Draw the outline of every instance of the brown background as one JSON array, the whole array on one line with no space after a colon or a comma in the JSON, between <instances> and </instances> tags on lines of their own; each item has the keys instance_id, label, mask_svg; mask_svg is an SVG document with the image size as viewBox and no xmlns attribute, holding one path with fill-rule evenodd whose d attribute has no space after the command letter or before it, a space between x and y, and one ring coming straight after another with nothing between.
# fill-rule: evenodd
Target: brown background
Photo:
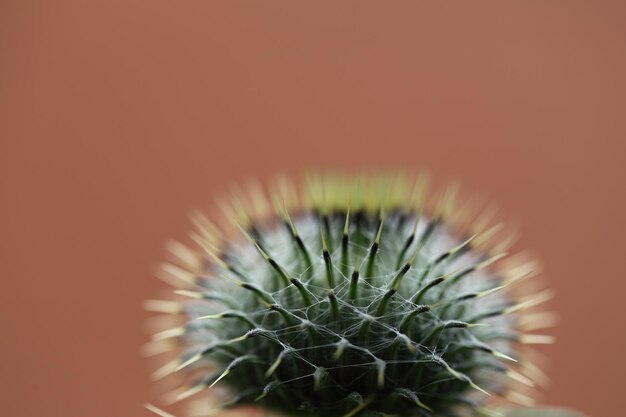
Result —
<instances>
[{"instance_id":1,"label":"brown background","mask_svg":"<svg viewBox=\"0 0 626 417\"><path fill-rule=\"evenodd\" d=\"M533 247L545 262L551 285L559 292L553 307L561 313L562 323L555 331L559 343L545 350L552 358L553 384L542 401L576 407L596 417L623 415L625 366L626 176L626 3L598 1L449 2L291 1L6 1L0 1L0 103L1 163L0 414L13 417L38 416L89 417L146 416L141 403L153 397L138 346L144 342L142 300L154 296L162 285L150 275L152 266L163 257L162 242L169 237L184 238L188 225L186 214L191 207L208 207L214 195L233 181L310 168L428 167L441 178L461 178L470 190L477 190L499 202L505 214L523 225L520 247Z\"/></svg>"}]
</instances>

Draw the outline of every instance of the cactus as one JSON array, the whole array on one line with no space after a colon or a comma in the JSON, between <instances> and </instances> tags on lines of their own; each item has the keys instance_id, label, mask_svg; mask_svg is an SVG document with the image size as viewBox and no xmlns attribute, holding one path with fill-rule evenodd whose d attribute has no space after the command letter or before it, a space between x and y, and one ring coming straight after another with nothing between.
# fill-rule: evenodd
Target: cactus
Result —
<instances>
[{"instance_id":1,"label":"cactus","mask_svg":"<svg viewBox=\"0 0 626 417\"><path fill-rule=\"evenodd\" d=\"M268 203L265 191L253 186L248 194L238 194L221 206L232 224L223 222L219 228L200 213L192 217L196 230L190 234L195 250L175 242L171 247L178 262L164 265L160 276L175 286L176 299L146 302L148 310L185 316L186 324L156 332L148 349L157 353L171 349L175 357L155 372L156 379L172 374L183 377L183 387L172 394L171 403L193 396L204 413L245 404L286 414L316 417L415 416L499 415L484 404L490 396L500 396L525 404L533 401L523 386L534 386L538 370L524 357L525 345L550 342L550 336L526 333L547 326L551 318L544 313L523 314L549 298L549 292L528 292L527 278L533 275L533 264L505 254L513 240L502 239L500 225L489 227L489 213L470 215L471 209L455 210L454 187L445 189L436 200L427 198L424 175L412 183L402 176L309 178L303 191L284 179L274 183ZM219 400L211 392L227 388Z\"/></svg>"}]
</instances>

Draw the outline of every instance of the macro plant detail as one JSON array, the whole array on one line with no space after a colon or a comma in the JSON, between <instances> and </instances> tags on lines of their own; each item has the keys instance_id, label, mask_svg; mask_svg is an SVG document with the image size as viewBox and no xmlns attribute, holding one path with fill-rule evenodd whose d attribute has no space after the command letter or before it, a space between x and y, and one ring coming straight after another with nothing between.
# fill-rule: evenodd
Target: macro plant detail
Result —
<instances>
[{"instance_id":1,"label":"macro plant detail","mask_svg":"<svg viewBox=\"0 0 626 417\"><path fill-rule=\"evenodd\" d=\"M189 401L194 405L190 415L208 415L216 411L246 405L290 415L336 417L375 416L424 416L501 415L488 404L497 396L524 405L532 405L532 389L546 378L530 359L528 345L553 341L540 330L553 324L553 317L540 309L551 293L532 285L537 265L527 256L507 254L515 238L493 219L494 210L478 210L470 204L459 210L455 202L456 187L445 188L429 194L425 175L412 180L399 174L375 177L310 176L303 187L281 178L266 192L257 185L221 204L227 221L216 224L203 215L194 213L193 248L174 242L170 246L175 262L163 265L159 276L174 287L173 298L146 302L146 308L168 317L146 348L146 354L171 356L153 375L155 379L177 376L183 384L166 398L170 402ZM150 405L151 410L165 416L164 412Z\"/></svg>"}]
</instances>

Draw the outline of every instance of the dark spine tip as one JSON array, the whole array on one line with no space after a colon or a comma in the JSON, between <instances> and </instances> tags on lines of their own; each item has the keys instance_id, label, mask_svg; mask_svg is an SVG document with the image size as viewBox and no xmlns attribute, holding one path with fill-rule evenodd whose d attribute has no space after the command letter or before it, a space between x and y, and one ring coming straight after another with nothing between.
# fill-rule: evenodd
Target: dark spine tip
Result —
<instances>
[{"instance_id":1,"label":"dark spine tip","mask_svg":"<svg viewBox=\"0 0 626 417\"><path fill-rule=\"evenodd\" d=\"M304 243L299 235L295 235L294 238L298 246L301 250L306 251L306 247L305 247Z\"/></svg>"},{"instance_id":2,"label":"dark spine tip","mask_svg":"<svg viewBox=\"0 0 626 417\"><path fill-rule=\"evenodd\" d=\"M438 257L433 263L435 265L436 265L442 262L451 255L451 252L446 252Z\"/></svg>"},{"instance_id":3,"label":"dark spine tip","mask_svg":"<svg viewBox=\"0 0 626 417\"><path fill-rule=\"evenodd\" d=\"M328 287L330 288L334 288L334 274L331 257L329 252L326 248L323 251L323 257L325 262Z\"/></svg>"},{"instance_id":4,"label":"dark spine tip","mask_svg":"<svg viewBox=\"0 0 626 417\"><path fill-rule=\"evenodd\" d=\"M354 270L351 275L351 280L349 288L349 296L350 300L354 301L357 297L358 289L359 271L358 270Z\"/></svg>"},{"instance_id":5,"label":"dark spine tip","mask_svg":"<svg viewBox=\"0 0 626 417\"><path fill-rule=\"evenodd\" d=\"M323 214L321 217L322 222L327 236L327 244L329 245L329 249L333 250L332 249L332 238L330 222L329 217L327 214Z\"/></svg>"},{"instance_id":6,"label":"dark spine tip","mask_svg":"<svg viewBox=\"0 0 626 417\"><path fill-rule=\"evenodd\" d=\"M392 288L385 293L381 300L377 311L377 315L379 316L383 315L388 305L390 299L396 294L397 290L393 288Z\"/></svg>"},{"instance_id":7,"label":"dark spine tip","mask_svg":"<svg viewBox=\"0 0 626 417\"><path fill-rule=\"evenodd\" d=\"M277 262L272 258L268 258L268 262L273 268L278 269L279 269L279 266Z\"/></svg>"},{"instance_id":8,"label":"dark spine tip","mask_svg":"<svg viewBox=\"0 0 626 417\"><path fill-rule=\"evenodd\" d=\"M370 252L370 256L374 256L378 250L379 246L379 244L378 242L374 242L371 247Z\"/></svg>"},{"instance_id":9,"label":"dark spine tip","mask_svg":"<svg viewBox=\"0 0 626 417\"><path fill-rule=\"evenodd\" d=\"M441 277L435 279L428 285L430 286L434 286L439 284L445 280L445 278Z\"/></svg>"},{"instance_id":10,"label":"dark spine tip","mask_svg":"<svg viewBox=\"0 0 626 417\"><path fill-rule=\"evenodd\" d=\"M330 306L330 314L333 321L337 321L339 318L339 307L337 299L333 291L331 289L328 293L328 295Z\"/></svg>"},{"instance_id":11,"label":"dark spine tip","mask_svg":"<svg viewBox=\"0 0 626 417\"><path fill-rule=\"evenodd\" d=\"M459 321L448 321L444 326L444 328L466 328L470 325L468 323Z\"/></svg>"},{"instance_id":12,"label":"dark spine tip","mask_svg":"<svg viewBox=\"0 0 626 417\"><path fill-rule=\"evenodd\" d=\"M444 277L440 277L433 280L427 284L417 292L412 301L414 304L418 304L425 293L431 288L439 284L445 280L445 278Z\"/></svg>"},{"instance_id":13,"label":"dark spine tip","mask_svg":"<svg viewBox=\"0 0 626 417\"><path fill-rule=\"evenodd\" d=\"M413 234L411 234L407 240L403 248L403 250L407 250L413 242L415 238L415 235Z\"/></svg>"},{"instance_id":14,"label":"dark spine tip","mask_svg":"<svg viewBox=\"0 0 626 417\"><path fill-rule=\"evenodd\" d=\"M419 307L415 309L415 313L418 314L419 314L430 311L431 309L431 307L426 305L422 305L424 306L419 306Z\"/></svg>"},{"instance_id":15,"label":"dark spine tip","mask_svg":"<svg viewBox=\"0 0 626 417\"><path fill-rule=\"evenodd\" d=\"M472 299L477 297L478 295L477 293L473 293L471 294L467 294L462 296L458 298L457 297L457 301L464 301Z\"/></svg>"},{"instance_id":16,"label":"dark spine tip","mask_svg":"<svg viewBox=\"0 0 626 417\"><path fill-rule=\"evenodd\" d=\"M297 288L301 295L306 306L308 307L312 305L311 297L310 293L299 279L292 277L290 280L291 284L295 286Z\"/></svg>"}]
</instances>

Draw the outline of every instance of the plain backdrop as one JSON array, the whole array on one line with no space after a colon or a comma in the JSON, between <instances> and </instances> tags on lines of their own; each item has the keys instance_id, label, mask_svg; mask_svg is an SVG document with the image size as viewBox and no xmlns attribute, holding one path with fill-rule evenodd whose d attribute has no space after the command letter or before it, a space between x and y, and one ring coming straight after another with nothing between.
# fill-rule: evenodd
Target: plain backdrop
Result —
<instances>
[{"instance_id":1,"label":"plain backdrop","mask_svg":"<svg viewBox=\"0 0 626 417\"><path fill-rule=\"evenodd\" d=\"M553 360L547 371L554 381L540 401L574 407L596 417L624 414L626 254L626 3L622 1L492 1L431 2L409 1L215 1L117 0L71 1L0 0L0 258L0 415L15 417L57 416L72 417L148 416L141 404L156 400L138 347L147 340L141 303L164 287L150 271L164 257L163 242L170 237L184 239L189 227L187 213L194 207L207 208L231 183L253 177L264 180L279 172L297 173L304 169L342 169L429 168L439 179L460 178L467 188L498 202L504 215L521 225L522 237L517 248L532 248L544 262L562 324L553 331L559 342L543 351Z\"/></svg>"}]
</instances>

